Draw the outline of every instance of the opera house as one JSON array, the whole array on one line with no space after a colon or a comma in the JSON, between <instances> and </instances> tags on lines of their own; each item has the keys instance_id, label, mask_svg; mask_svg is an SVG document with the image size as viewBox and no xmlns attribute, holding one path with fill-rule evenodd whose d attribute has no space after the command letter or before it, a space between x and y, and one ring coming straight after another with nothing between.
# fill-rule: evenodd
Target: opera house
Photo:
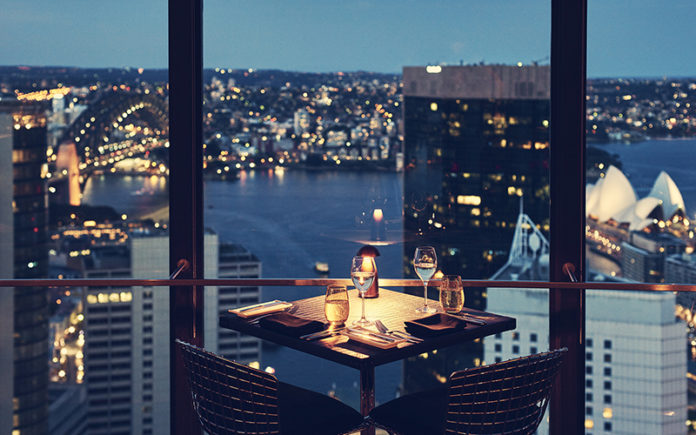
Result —
<instances>
[{"instance_id":1,"label":"opera house","mask_svg":"<svg viewBox=\"0 0 696 435\"><path fill-rule=\"evenodd\" d=\"M600 224L604 223L631 231L648 230L653 224L662 229L666 225L683 220L686 215L684 202L678 187L667 173L662 171L656 179L650 192L646 197L639 199L629 181L622 171L612 165L608 169L603 177L594 184L587 184L586 189L586 211L587 223L595 222Z\"/></svg>"}]
</instances>

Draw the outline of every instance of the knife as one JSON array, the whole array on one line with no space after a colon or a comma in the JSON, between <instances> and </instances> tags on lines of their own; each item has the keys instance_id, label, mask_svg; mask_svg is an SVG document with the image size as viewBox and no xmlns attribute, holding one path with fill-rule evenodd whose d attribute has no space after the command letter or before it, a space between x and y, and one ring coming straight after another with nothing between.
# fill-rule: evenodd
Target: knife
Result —
<instances>
[{"instance_id":1,"label":"knife","mask_svg":"<svg viewBox=\"0 0 696 435\"><path fill-rule=\"evenodd\" d=\"M458 314L447 313L456 317L459 317L470 323L482 326L487 325L487 322L483 320L471 317L471 315L464 313L456 313Z\"/></svg>"},{"instance_id":2,"label":"knife","mask_svg":"<svg viewBox=\"0 0 696 435\"><path fill-rule=\"evenodd\" d=\"M257 308L264 306L271 306L280 303L286 303L281 301L276 300L274 301L270 301L256 304L240 308L234 309L238 312L243 312Z\"/></svg>"},{"instance_id":3,"label":"knife","mask_svg":"<svg viewBox=\"0 0 696 435\"><path fill-rule=\"evenodd\" d=\"M305 340L313 340L328 337L339 333L346 328L342 327L340 328L323 330L321 331L301 336L298 338Z\"/></svg>"},{"instance_id":4,"label":"knife","mask_svg":"<svg viewBox=\"0 0 696 435\"><path fill-rule=\"evenodd\" d=\"M352 328L348 328L348 332L362 337L370 340L374 340L383 342L389 344L396 342L397 340L393 338L366 330Z\"/></svg>"}]
</instances>

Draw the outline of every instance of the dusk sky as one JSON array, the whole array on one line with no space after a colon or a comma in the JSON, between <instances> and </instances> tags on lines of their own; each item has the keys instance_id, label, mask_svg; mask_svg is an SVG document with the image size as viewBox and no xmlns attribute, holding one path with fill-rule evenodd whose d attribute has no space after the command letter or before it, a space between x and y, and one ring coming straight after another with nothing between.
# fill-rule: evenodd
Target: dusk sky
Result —
<instances>
[{"instance_id":1,"label":"dusk sky","mask_svg":"<svg viewBox=\"0 0 696 435\"><path fill-rule=\"evenodd\" d=\"M545 63L550 50L550 0L430 0L368 0L346 1L297 0L206 0L204 6L204 62L206 67L251 68L272 68L301 71L343 71L362 70L400 73L402 66L435 63L529 63L535 60ZM0 65L63 65L88 67L125 66L158 68L167 67L167 2L163 0L122 0L118 2L98 2L83 0L5 0L0 18ZM588 77L628 76L696 76L696 60L693 43L696 39L696 5L694 0L589 0L588 39Z\"/></svg>"}]
</instances>

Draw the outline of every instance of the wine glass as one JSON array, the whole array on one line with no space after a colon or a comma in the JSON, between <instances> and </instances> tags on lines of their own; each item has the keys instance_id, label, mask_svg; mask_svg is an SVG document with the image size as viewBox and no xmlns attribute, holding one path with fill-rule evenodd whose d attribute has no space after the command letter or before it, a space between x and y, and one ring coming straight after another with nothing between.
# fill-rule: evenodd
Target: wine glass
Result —
<instances>
[{"instance_id":1,"label":"wine glass","mask_svg":"<svg viewBox=\"0 0 696 435\"><path fill-rule=\"evenodd\" d=\"M416 310L417 312L424 313L432 313L436 312L436 309L428 306L427 287L428 282L436 272L437 266L437 256L434 248L429 246L416 247L414 258L414 266L417 274L423 283L424 287L424 305Z\"/></svg>"},{"instance_id":2,"label":"wine glass","mask_svg":"<svg viewBox=\"0 0 696 435\"><path fill-rule=\"evenodd\" d=\"M349 314L349 301L346 286L342 285L329 285L326 292L324 310L325 308L325 316L329 324L329 329L336 329L342 327L347 319Z\"/></svg>"},{"instance_id":3,"label":"wine glass","mask_svg":"<svg viewBox=\"0 0 696 435\"><path fill-rule=\"evenodd\" d=\"M440 287L440 302L444 311L448 313L459 313L463 309L464 303L464 292L460 276L452 275L447 275L441 280Z\"/></svg>"},{"instance_id":4,"label":"wine glass","mask_svg":"<svg viewBox=\"0 0 696 435\"><path fill-rule=\"evenodd\" d=\"M368 257L356 256L358 257L353 257L351 267L351 278L353 283L361 294L362 298L362 313L361 318L353 323L354 325L363 326L368 326L374 323L366 319L365 314L365 293L370 287L375 279L376 267L375 262L373 257Z\"/></svg>"}]
</instances>

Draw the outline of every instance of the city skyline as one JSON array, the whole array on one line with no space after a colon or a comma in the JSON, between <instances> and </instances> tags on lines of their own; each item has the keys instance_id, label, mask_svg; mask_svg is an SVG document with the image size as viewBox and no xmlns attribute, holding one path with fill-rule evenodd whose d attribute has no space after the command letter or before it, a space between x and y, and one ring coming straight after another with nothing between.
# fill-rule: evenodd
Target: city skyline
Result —
<instances>
[{"instance_id":1,"label":"city skyline","mask_svg":"<svg viewBox=\"0 0 696 435\"><path fill-rule=\"evenodd\" d=\"M450 65L484 63L548 62L550 51L550 2L535 1L525 2L502 1L480 4L440 1L432 3L363 1L329 5L305 0L289 4L273 1L244 4L207 0L204 10L204 67L276 69L309 72L352 71L399 72L403 66L443 63ZM37 0L28 4L12 3L0 19L0 34L5 41L17 41L17 35L22 34L21 43L7 44L0 48L0 58L5 65L53 65L87 67L122 67L167 68L167 4L163 2L136 3L131 0L122 1L119 8L106 14L78 0L67 5ZM667 4L622 0L609 3L591 2L588 6L588 77L639 77L686 76L696 74L696 59L684 55L685 42L696 38L696 30L690 25L695 13L686 0L674 1ZM243 40L245 44L232 44L237 40ZM616 26L619 16L622 26Z\"/></svg>"}]
</instances>

